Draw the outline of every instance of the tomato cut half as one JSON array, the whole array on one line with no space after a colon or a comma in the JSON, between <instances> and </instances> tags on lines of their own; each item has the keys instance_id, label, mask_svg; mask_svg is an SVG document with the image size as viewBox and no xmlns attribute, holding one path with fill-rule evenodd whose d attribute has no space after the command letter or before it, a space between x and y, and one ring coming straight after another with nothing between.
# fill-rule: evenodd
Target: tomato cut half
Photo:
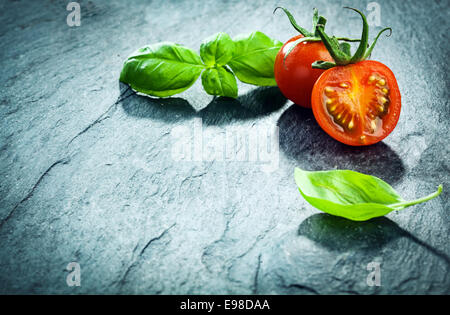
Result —
<instances>
[{"instance_id":1,"label":"tomato cut half","mask_svg":"<svg viewBox=\"0 0 450 315\"><path fill-rule=\"evenodd\" d=\"M382 140L390 134L396 126L399 119L401 108L401 97L395 76L387 66L377 61L367 60L344 66L339 66L326 70L316 82L313 89L311 102L314 115L322 129L335 139L348 145L357 146L371 145Z\"/></svg>"}]
</instances>

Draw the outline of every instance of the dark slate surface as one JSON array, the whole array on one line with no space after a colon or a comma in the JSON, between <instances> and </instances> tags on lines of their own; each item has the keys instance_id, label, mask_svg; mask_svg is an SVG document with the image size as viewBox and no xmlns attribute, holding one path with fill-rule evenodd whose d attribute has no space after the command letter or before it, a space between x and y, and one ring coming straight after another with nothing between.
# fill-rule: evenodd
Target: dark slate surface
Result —
<instances>
[{"instance_id":1,"label":"dark slate surface","mask_svg":"<svg viewBox=\"0 0 450 315\"><path fill-rule=\"evenodd\" d=\"M283 5L293 9L301 22L309 26L312 9L310 1L85 1L81 2L81 27L66 26L66 1L2 1L0 21L1 106L0 157L0 293L110 293L221 294L410 293L449 293L449 139L449 85L447 72L449 1L380 1L382 25L393 27L392 38L382 37L372 57L390 66L398 80L403 98L402 116L396 130L383 143L367 148L351 148L335 142L320 130L310 113L285 100L276 88L257 88L241 85L239 100L231 102L206 96L198 83L190 92L165 100L153 100L135 95L117 82L124 59L134 50L148 43L169 40L197 49L204 37L224 30L233 36L258 29L283 42L295 34L282 13L271 15L275 6ZM407 199L431 194L441 182L446 186L441 197L424 204L365 223L355 223L320 213L307 204L298 193L293 177L295 165L312 170L343 168L374 174L389 182ZM279 168L271 173L264 172L261 162L215 160L199 162L173 161L174 127L192 128L201 117L204 135L219 141L227 128L238 130L273 130L279 125ZM342 9L343 3L322 1L313 3L329 20L328 30L356 37L360 31L360 19L353 13ZM368 287L366 265L373 261L381 263L381 287ZM68 262L78 262L81 267L81 287L69 287L66 283ZM344 1L348 5L364 9L366 1Z\"/></svg>"}]
</instances>

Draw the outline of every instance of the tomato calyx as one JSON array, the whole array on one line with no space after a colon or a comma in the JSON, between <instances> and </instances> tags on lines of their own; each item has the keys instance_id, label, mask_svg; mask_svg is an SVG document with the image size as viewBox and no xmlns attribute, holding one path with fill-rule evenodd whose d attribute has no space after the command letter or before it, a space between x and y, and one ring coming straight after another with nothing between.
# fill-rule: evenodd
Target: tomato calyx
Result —
<instances>
[{"instance_id":1,"label":"tomato calyx","mask_svg":"<svg viewBox=\"0 0 450 315\"><path fill-rule=\"evenodd\" d=\"M315 7L313 10L313 31L311 32L300 26L299 26L294 17L291 13L290 11L283 7L276 7L273 13L275 13L278 9L282 9L285 13L289 19L292 26L301 34L305 37L308 38L313 38L321 40L320 39L318 32L317 34L317 29L318 25L322 25L324 28L327 21L323 16L319 16L318 11Z\"/></svg>"},{"instance_id":2,"label":"tomato calyx","mask_svg":"<svg viewBox=\"0 0 450 315\"><path fill-rule=\"evenodd\" d=\"M276 7L273 13L274 13L279 9L283 10L287 16L291 24L303 37L300 38L292 43L286 53L283 62L284 65L287 58L290 54L300 43L307 42L319 42L323 41L322 36L320 32L326 35L324 32L325 24L327 23L327 19L323 16L319 16L318 9L314 8L313 11L313 21L312 23L313 27L311 32L300 26L299 26L294 17L289 10L283 7ZM352 39L344 37L339 37L337 38L333 37L337 41L352 42L356 42L361 41L358 39ZM347 43L348 47L351 46Z\"/></svg>"},{"instance_id":3,"label":"tomato calyx","mask_svg":"<svg viewBox=\"0 0 450 315\"><path fill-rule=\"evenodd\" d=\"M386 36L391 36L392 32L392 29L388 27L381 30L376 37L369 48L369 26L365 15L360 11L354 8L344 7L344 8L352 10L356 12L361 16L363 23L363 28L359 45L354 55L351 55L350 46L347 42L339 43L339 38L334 37L329 37L325 32L325 25L317 24L316 31L335 62L316 61L312 64L312 68L326 70L338 66L343 66L356 63L367 59L371 54L379 38L384 32L389 30L391 32Z\"/></svg>"}]
</instances>

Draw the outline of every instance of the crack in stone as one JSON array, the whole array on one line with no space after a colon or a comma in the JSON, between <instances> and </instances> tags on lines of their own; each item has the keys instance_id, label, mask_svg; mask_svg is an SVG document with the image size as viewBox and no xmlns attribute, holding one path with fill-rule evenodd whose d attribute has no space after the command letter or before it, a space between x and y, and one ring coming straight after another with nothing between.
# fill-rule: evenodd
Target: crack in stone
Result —
<instances>
[{"instance_id":1,"label":"crack in stone","mask_svg":"<svg viewBox=\"0 0 450 315\"><path fill-rule=\"evenodd\" d=\"M262 234L258 235L252 245L249 247L241 254L229 260L230 264L227 269L227 278L230 282L239 283L243 283L243 281L236 280L231 277L230 274L231 269L233 268L236 262L244 257L252 251L256 246L265 236L272 229L267 229L269 230L265 230ZM260 267L261 260L261 253L258 257L258 261L257 272L259 272L258 268ZM256 280L254 278L253 283L254 283L253 287L255 286L255 282Z\"/></svg>"},{"instance_id":2,"label":"crack in stone","mask_svg":"<svg viewBox=\"0 0 450 315\"><path fill-rule=\"evenodd\" d=\"M281 275L277 274L276 273L276 277L281 281L280 286L281 284L281 287L289 289L294 288L310 292L311 293L318 295L320 295L320 292L319 292L315 289L309 286L303 284L295 283L287 285L285 280Z\"/></svg>"},{"instance_id":3,"label":"crack in stone","mask_svg":"<svg viewBox=\"0 0 450 315\"><path fill-rule=\"evenodd\" d=\"M192 174L185 178L184 178L180 184L180 187L187 181L194 179L200 178L208 173L207 171L201 173L196 175L192 175Z\"/></svg>"},{"instance_id":4,"label":"crack in stone","mask_svg":"<svg viewBox=\"0 0 450 315\"><path fill-rule=\"evenodd\" d=\"M131 90L131 88L129 87L122 93L121 93L117 101L115 102L103 113L95 120L81 131L68 142L67 146L70 146L72 142L80 136L85 133L89 130L94 126L111 117L110 113L114 112L116 108L119 103L133 95L135 95L134 91L128 95L124 97L123 97L127 92Z\"/></svg>"},{"instance_id":5,"label":"crack in stone","mask_svg":"<svg viewBox=\"0 0 450 315\"><path fill-rule=\"evenodd\" d=\"M223 242L229 230L230 226L231 219L234 217L234 211L231 217L227 219L225 227L220 238L216 240L204 247L204 249L202 253L201 260L202 263L205 267L207 271L211 273L213 272L208 265L206 261L206 257L209 256L213 256L213 254L209 253L209 250L215 246L213 245Z\"/></svg>"},{"instance_id":6,"label":"crack in stone","mask_svg":"<svg viewBox=\"0 0 450 315\"><path fill-rule=\"evenodd\" d=\"M416 280L419 280L420 279L419 276L415 275L410 277L409 277L405 279L404 279L396 286L398 290L401 290L402 286L403 286L409 282Z\"/></svg>"},{"instance_id":7,"label":"crack in stone","mask_svg":"<svg viewBox=\"0 0 450 315\"><path fill-rule=\"evenodd\" d=\"M153 238L147 242L147 243L143 248L140 253L138 257L141 258L141 257L149 246L155 241L156 241L160 239L165 236L165 234L169 232L176 224L175 222L174 224L173 224L165 230L158 236L154 238Z\"/></svg>"},{"instance_id":8,"label":"crack in stone","mask_svg":"<svg viewBox=\"0 0 450 315\"><path fill-rule=\"evenodd\" d=\"M261 258L262 255L260 253L258 256L258 261L254 278L253 285L253 294L257 294L258 290L258 278L261 266L262 261Z\"/></svg>"},{"instance_id":9,"label":"crack in stone","mask_svg":"<svg viewBox=\"0 0 450 315\"><path fill-rule=\"evenodd\" d=\"M291 284L285 287L290 288L296 288L302 290L309 291L307 292L313 293L317 295L321 295L320 294L318 291L311 287L301 284Z\"/></svg>"},{"instance_id":10,"label":"crack in stone","mask_svg":"<svg viewBox=\"0 0 450 315\"><path fill-rule=\"evenodd\" d=\"M10 219L15 212L18 207L32 197L35 191L40 184L43 180L50 172L53 168L60 164L67 164L71 161L70 160L69 158L64 158L55 162L49 167L46 170L39 178L33 186L28 194L18 203L16 205L2 221L0 224L0 230L4 224Z\"/></svg>"},{"instance_id":11,"label":"crack in stone","mask_svg":"<svg viewBox=\"0 0 450 315\"><path fill-rule=\"evenodd\" d=\"M178 198L181 199L182 192L183 186L186 182L189 182L195 179L201 178L202 177L207 174L208 174L208 171L205 171L201 173L196 175L192 175L193 170L192 172L191 170L191 175L190 175L183 179L179 185L178 194Z\"/></svg>"},{"instance_id":12,"label":"crack in stone","mask_svg":"<svg viewBox=\"0 0 450 315\"><path fill-rule=\"evenodd\" d=\"M122 287L125 282L128 275L132 269L137 266L137 265L142 257L142 256L149 246L154 242L159 240L165 236L176 224L177 223L174 223L157 236L149 240L146 244L142 249L139 254L135 259L134 257L136 251L138 247L138 243L135 247L133 251L133 261L126 270L119 282L120 286Z\"/></svg>"}]
</instances>

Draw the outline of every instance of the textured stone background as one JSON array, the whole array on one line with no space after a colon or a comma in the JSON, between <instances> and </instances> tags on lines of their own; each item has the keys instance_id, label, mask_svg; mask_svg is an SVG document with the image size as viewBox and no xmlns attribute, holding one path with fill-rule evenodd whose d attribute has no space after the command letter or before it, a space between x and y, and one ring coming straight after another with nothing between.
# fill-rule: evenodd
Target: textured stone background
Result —
<instances>
[{"instance_id":1,"label":"textured stone background","mask_svg":"<svg viewBox=\"0 0 450 315\"><path fill-rule=\"evenodd\" d=\"M283 5L292 9L303 25L310 25L313 4L309 1L211 1L81 1L81 27L67 27L67 1L2 1L0 21L0 57L2 90L0 96L0 293L56 293L273 294L321 294L450 293L450 263L448 202L449 192L449 84L446 64L449 54L449 1L380 1L382 26L391 26L394 32L391 38L382 37L372 57L390 66L398 80L403 98L402 114L397 128L383 143L367 148L351 148L335 142L320 130L309 111L300 108L285 100L276 88L257 88L241 85L239 101L231 102L207 96L198 84L190 91L171 99L155 100L135 95L117 82L124 59L139 46L164 40L174 41L196 49L204 38L220 30L233 36L258 29L283 42L295 34L282 12L271 14L276 6ZM442 182L446 186L441 197L424 204L365 223L355 223L319 213L303 200L297 190L293 176L295 165L312 170L336 168L352 169L376 175L389 182L407 199L428 195ZM280 128L279 168L273 173L262 172L262 163L239 161L176 162L171 156L173 127L191 128L197 118L203 118L203 132L219 137L227 127L248 131L256 128ZM347 4L364 10L369 1L322 1L313 2L329 20L328 30L340 35L359 36L361 23L357 15L341 8ZM73 260L81 265L81 287L67 287L65 266ZM381 262L381 287L366 286L367 264L372 261Z\"/></svg>"}]
</instances>

